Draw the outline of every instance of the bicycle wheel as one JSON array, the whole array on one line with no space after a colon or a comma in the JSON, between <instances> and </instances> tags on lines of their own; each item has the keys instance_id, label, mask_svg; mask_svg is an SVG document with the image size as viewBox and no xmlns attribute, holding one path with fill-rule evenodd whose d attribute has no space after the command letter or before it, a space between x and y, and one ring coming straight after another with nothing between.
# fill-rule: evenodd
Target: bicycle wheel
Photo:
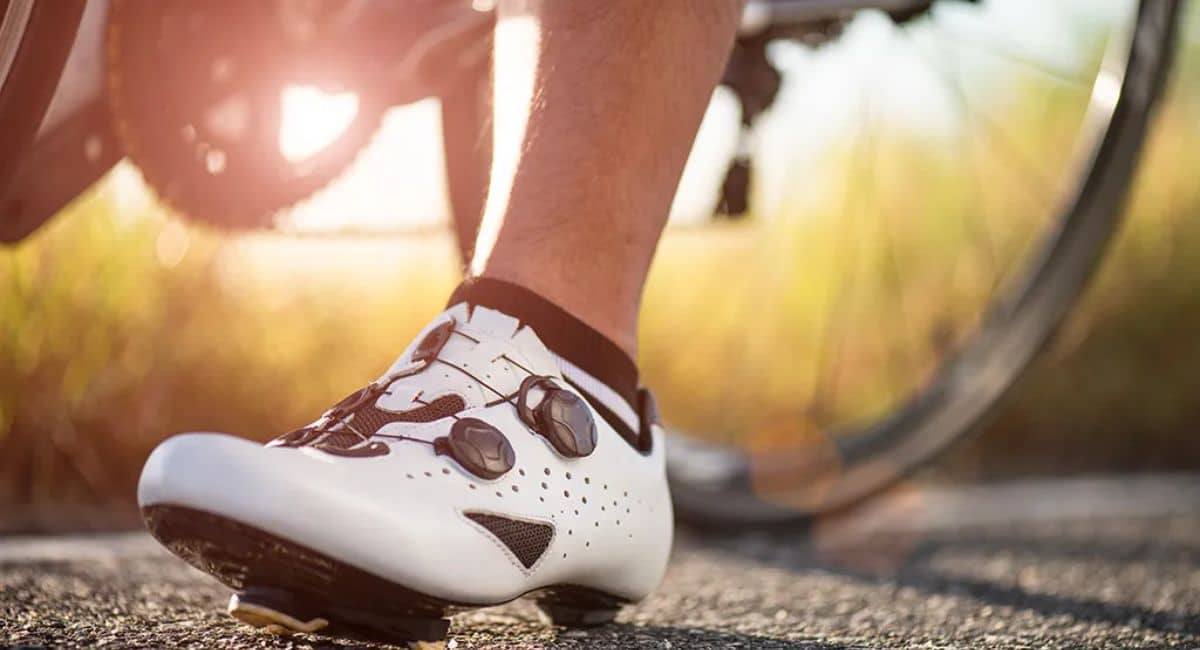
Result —
<instances>
[{"instance_id":1,"label":"bicycle wheel","mask_svg":"<svg viewBox=\"0 0 1200 650\"><path fill-rule=\"evenodd\" d=\"M63 0L59 2L36 2L32 0L0 0L0 190L6 187L36 135L52 98L70 50L83 9L84 0Z\"/></svg>"},{"instance_id":2,"label":"bicycle wheel","mask_svg":"<svg viewBox=\"0 0 1200 650\"><path fill-rule=\"evenodd\" d=\"M807 88L787 101L789 75L770 120L779 128L825 123L826 131L792 139L809 145L803 154L787 153L809 182L745 228L728 228L721 236L745 241L724 246L756 256L719 264L726 300L709 311L722 326L670 323L669 336L690 344L691 356L674 365L667 355L645 359L651 385L668 387L659 398L675 430L708 432L668 440L668 469L678 516L703 525L789 524L854 503L887 487L975 429L1016 381L1077 302L1115 229L1170 62L1181 3L1173 0L1107 3L1010 2L936 2L926 14L897 25L878 12L861 12L843 26L842 35L818 47L784 46L775 55L805 72ZM842 137L819 112L789 121L787 110L822 102L838 106L824 113L853 126L851 137ZM655 350L656 318L644 316L645 349ZM659 301L682 303L651 285L646 303L654 309ZM1023 30L1055 31L1043 50ZM709 365L722 368L726 379L697 377ZM850 90L848 67L861 73L864 83ZM779 262L804 258L804 272ZM716 385L712 395L696 395L697 385ZM687 377L690 394L670 390ZM722 299L697 290L696 301ZM700 347L713 352L697 361Z\"/></svg>"}]
</instances>

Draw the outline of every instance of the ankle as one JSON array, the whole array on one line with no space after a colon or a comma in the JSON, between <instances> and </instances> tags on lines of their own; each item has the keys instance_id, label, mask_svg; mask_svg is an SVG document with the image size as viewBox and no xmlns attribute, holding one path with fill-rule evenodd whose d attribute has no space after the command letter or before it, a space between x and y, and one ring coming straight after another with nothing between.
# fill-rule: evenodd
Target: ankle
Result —
<instances>
[{"instance_id":1,"label":"ankle","mask_svg":"<svg viewBox=\"0 0 1200 650\"><path fill-rule=\"evenodd\" d=\"M573 386L618 433L636 447L641 429L639 417L640 403L638 370L632 357L615 342L560 306L532 290L507 281L484 277L465 280L452 295L448 307L464 303L473 308L488 308L516 319L533 331L553 356L563 379Z\"/></svg>"},{"instance_id":2,"label":"ankle","mask_svg":"<svg viewBox=\"0 0 1200 650\"><path fill-rule=\"evenodd\" d=\"M468 278L463 285L480 280L492 280L522 287L563 310L610 341L631 359L637 360L637 307L638 297L635 292L623 290L619 287L603 286L577 277L570 283L563 282L563 276L557 273L543 273L529 274L517 269L489 263L476 277Z\"/></svg>"}]
</instances>

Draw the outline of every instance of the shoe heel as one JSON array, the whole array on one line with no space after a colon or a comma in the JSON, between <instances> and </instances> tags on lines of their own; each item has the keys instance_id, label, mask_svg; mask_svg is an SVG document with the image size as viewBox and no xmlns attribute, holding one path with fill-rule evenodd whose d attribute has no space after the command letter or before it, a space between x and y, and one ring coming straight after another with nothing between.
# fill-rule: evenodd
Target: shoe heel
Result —
<instances>
[{"instance_id":1,"label":"shoe heel","mask_svg":"<svg viewBox=\"0 0 1200 650\"><path fill-rule=\"evenodd\" d=\"M621 608L627 601L593 590L580 587L560 587L544 592L536 598L536 604L554 625L572 628L594 627L611 623L615 618Z\"/></svg>"}]
</instances>

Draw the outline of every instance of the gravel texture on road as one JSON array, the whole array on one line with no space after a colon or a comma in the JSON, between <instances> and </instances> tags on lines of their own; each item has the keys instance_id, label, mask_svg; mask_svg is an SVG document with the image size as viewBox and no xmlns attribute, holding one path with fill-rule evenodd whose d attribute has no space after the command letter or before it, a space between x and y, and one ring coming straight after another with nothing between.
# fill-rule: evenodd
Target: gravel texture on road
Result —
<instances>
[{"instance_id":1,"label":"gravel texture on road","mask_svg":"<svg viewBox=\"0 0 1200 650\"><path fill-rule=\"evenodd\" d=\"M1107 648L1200 648L1200 503L1194 512L1122 512L1114 516L1008 518L1008 523L919 526L904 518L873 527L859 520L823 522L804 531L718 535L681 532L666 581L650 599L624 610L617 623L588 631L558 629L544 624L526 601L455 617L449 648L856 648L860 647ZM165 552L143 533L88 537L0 540L0 645L99 647L244 647L267 648L364 647L362 642L307 636L276 637L244 627L223 613L228 591Z\"/></svg>"}]
</instances>

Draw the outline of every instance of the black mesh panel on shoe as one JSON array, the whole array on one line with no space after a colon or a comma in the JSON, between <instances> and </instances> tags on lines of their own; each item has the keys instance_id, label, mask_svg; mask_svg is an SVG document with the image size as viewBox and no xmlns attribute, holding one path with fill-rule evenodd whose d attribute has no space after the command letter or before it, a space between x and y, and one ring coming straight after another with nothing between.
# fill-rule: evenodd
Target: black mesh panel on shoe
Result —
<instances>
[{"instance_id":1,"label":"black mesh panel on shoe","mask_svg":"<svg viewBox=\"0 0 1200 650\"><path fill-rule=\"evenodd\" d=\"M367 404L356 410L350 423L354 430L369 437L386 424L397 422L422 423L434 421L457 413L465 409L466 405L462 397L455 395L444 395L418 408L399 412L386 411L378 408L373 404Z\"/></svg>"},{"instance_id":2,"label":"black mesh panel on shoe","mask_svg":"<svg viewBox=\"0 0 1200 650\"><path fill-rule=\"evenodd\" d=\"M500 515L478 512L465 512L465 516L486 529L512 551L525 568L531 568L546 551L553 536L554 526L509 518Z\"/></svg>"},{"instance_id":3,"label":"black mesh panel on shoe","mask_svg":"<svg viewBox=\"0 0 1200 650\"><path fill-rule=\"evenodd\" d=\"M326 447L338 449L346 449L364 441L364 437L348 432L336 432L328 434L316 445L320 447Z\"/></svg>"}]
</instances>

